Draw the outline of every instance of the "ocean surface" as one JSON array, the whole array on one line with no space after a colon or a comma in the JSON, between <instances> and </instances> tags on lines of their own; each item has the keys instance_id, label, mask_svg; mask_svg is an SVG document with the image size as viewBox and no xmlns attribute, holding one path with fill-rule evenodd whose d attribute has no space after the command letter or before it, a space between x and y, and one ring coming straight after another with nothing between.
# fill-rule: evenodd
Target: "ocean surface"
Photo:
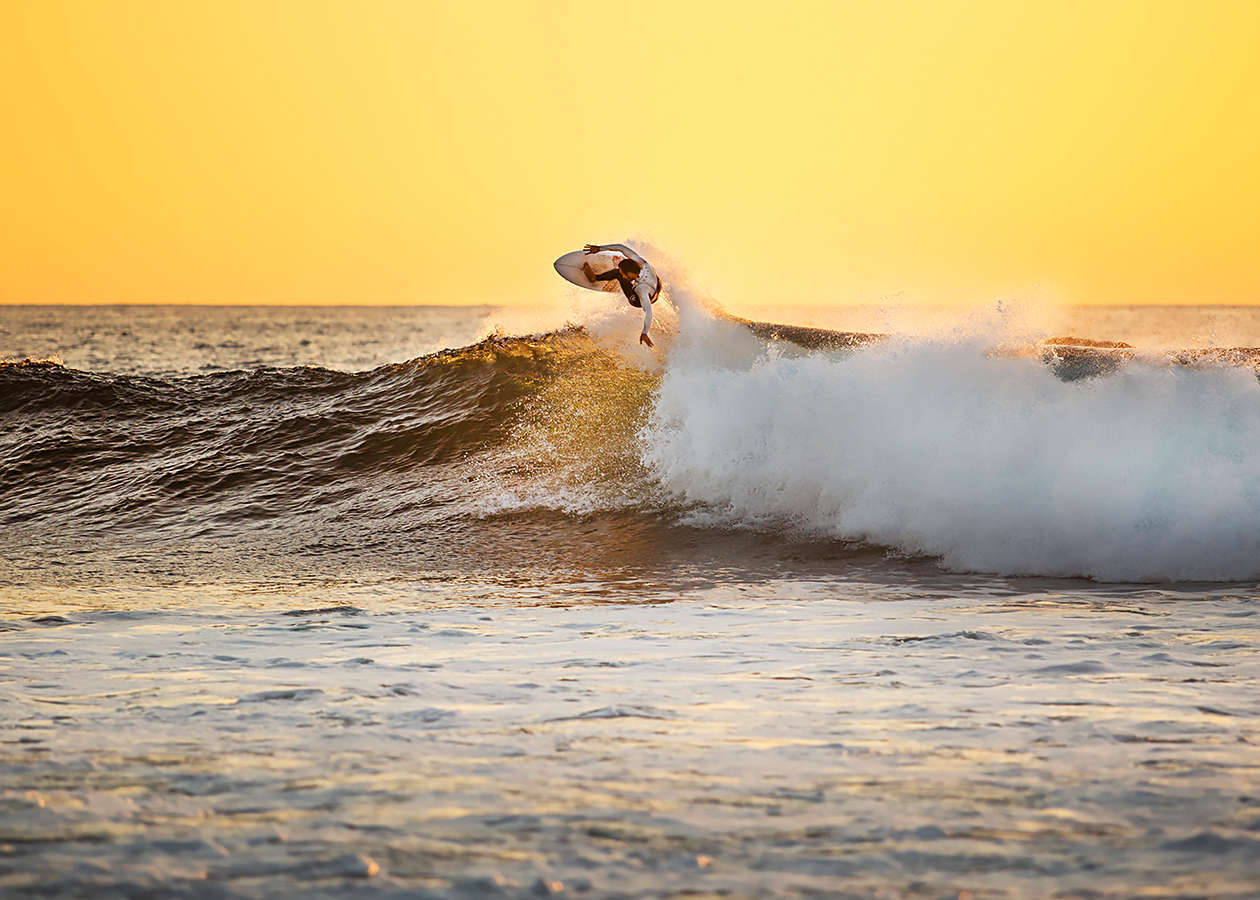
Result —
<instances>
[{"instance_id":1,"label":"ocean surface","mask_svg":"<svg viewBox=\"0 0 1260 900\"><path fill-rule=\"evenodd\" d=\"M662 303L657 353L635 346L636 312L592 294L546 312L479 308L0 307L0 859L0 894L53 896L748 897L1254 897L1260 895L1260 387L1260 311L1246 308L991 308L960 315L872 309L775 311L777 326L736 321L668 277L676 310Z\"/></svg>"}]
</instances>

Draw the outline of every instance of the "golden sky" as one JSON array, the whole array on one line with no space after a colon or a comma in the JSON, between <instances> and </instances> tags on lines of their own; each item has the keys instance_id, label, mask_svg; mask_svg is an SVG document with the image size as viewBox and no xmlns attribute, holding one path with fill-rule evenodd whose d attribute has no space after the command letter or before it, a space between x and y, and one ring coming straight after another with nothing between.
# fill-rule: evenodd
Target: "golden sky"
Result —
<instances>
[{"instance_id":1,"label":"golden sky","mask_svg":"<svg viewBox=\"0 0 1260 900\"><path fill-rule=\"evenodd\" d=\"M585 242L645 238L668 251L729 305L870 303L895 295L911 302L946 302L1035 293L1070 302L1260 302L1260 1L1188 0L709 2L634 0L624 3L434 0L0 0L0 302L540 303L565 293L550 261Z\"/></svg>"}]
</instances>

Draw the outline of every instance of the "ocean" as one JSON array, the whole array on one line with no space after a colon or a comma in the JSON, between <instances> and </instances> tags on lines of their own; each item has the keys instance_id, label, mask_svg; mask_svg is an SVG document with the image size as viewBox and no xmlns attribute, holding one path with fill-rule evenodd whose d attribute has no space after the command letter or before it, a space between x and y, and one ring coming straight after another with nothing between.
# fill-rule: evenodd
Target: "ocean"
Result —
<instances>
[{"instance_id":1,"label":"ocean","mask_svg":"<svg viewBox=\"0 0 1260 900\"><path fill-rule=\"evenodd\" d=\"M658 352L636 347L637 313L593 293L547 315L485 307L0 307L0 702L0 893L45 896L763 897L1257 897L1260 866L1260 309L1237 307L1093 307L1038 313L998 305L961 316L869 308L773 311L782 327L733 320L680 285L658 315Z\"/></svg>"}]
</instances>

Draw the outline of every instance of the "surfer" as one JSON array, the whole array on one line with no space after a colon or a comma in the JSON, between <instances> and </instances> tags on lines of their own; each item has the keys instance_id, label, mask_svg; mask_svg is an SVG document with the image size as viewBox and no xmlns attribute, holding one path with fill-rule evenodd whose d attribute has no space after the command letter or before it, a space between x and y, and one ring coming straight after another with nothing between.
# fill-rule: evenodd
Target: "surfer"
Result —
<instances>
[{"instance_id":1,"label":"surfer","mask_svg":"<svg viewBox=\"0 0 1260 900\"><path fill-rule=\"evenodd\" d=\"M606 251L619 253L626 257L619 262L615 268L603 273L595 273L588 262L583 262L583 272L593 281L604 281L617 280L630 305L644 309L644 320L639 342L651 348L655 346L648 333L653 319L652 304L656 301L661 289L661 281L649 263L633 250L622 244L603 245L588 244L583 248L587 255Z\"/></svg>"}]
</instances>

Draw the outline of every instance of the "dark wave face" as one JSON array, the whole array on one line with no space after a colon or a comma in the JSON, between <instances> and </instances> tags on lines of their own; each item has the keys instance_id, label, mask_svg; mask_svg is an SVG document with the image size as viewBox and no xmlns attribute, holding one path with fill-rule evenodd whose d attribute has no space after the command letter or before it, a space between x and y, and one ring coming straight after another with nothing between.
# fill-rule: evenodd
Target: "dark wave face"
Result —
<instances>
[{"instance_id":1,"label":"dark wave face","mask_svg":"<svg viewBox=\"0 0 1260 900\"><path fill-rule=\"evenodd\" d=\"M577 357L596 351L577 331L533 339L490 339L472 347L354 374L309 367L269 369L170 379L78 372L48 363L0 366L0 452L6 458L0 485L4 502L0 522L10 527L71 519L78 530L171 527L198 533L239 522L308 513L366 493L375 478L413 479L501 442L521 404Z\"/></svg>"}]
</instances>

